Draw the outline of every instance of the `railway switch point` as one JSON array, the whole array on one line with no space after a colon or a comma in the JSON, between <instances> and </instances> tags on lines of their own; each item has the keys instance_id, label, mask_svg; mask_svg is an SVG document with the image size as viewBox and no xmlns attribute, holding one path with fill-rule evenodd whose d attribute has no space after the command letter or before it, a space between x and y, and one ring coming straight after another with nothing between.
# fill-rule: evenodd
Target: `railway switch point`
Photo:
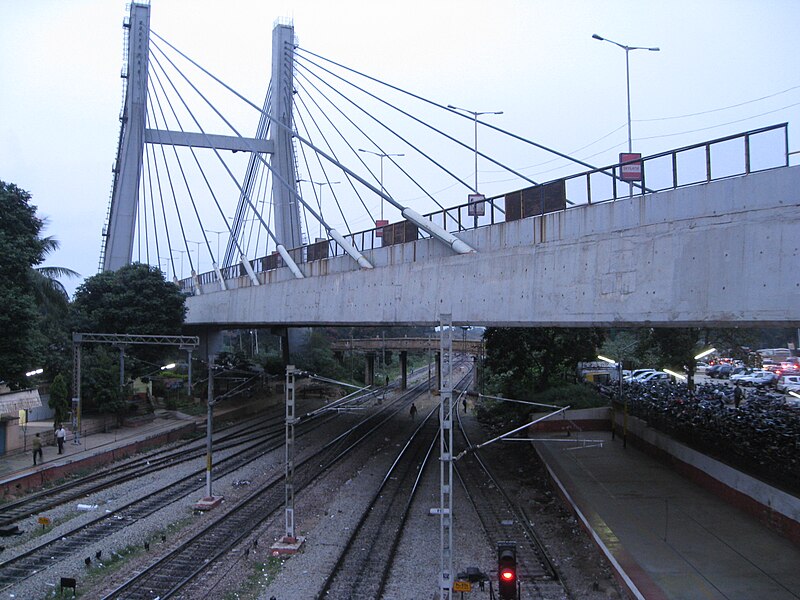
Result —
<instances>
[{"instance_id":1,"label":"railway switch point","mask_svg":"<svg viewBox=\"0 0 800 600\"><path fill-rule=\"evenodd\" d=\"M223 499L223 496L212 496L208 497L204 497L197 501L192 507L197 510L204 511L210 510L220 505Z\"/></svg>"},{"instance_id":2,"label":"railway switch point","mask_svg":"<svg viewBox=\"0 0 800 600\"><path fill-rule=\"evenodd\" d=\"M305 541L305 537L299 536L295 538L285 537L271 545L271 555L275 557L283 555L292 555L297 553L300 549Z\"/></svg>"}]
</instances>

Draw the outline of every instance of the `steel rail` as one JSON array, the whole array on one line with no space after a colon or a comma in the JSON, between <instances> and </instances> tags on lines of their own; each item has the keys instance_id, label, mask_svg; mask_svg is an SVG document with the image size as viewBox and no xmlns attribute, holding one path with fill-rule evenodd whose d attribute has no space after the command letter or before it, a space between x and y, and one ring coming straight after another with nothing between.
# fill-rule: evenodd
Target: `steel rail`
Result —
<instances>
[{"instance_id":1,"label":"steel rail","mask_svg":"<svg viewBox=\"0 0 800 600\"><path fill-rule=\"evenodd\" d=\"M38 492L16 501L0 505L0 527L6 527L20 520L108 488L194 459L206 454L205 440L192 439L173 446L168 450L158 449L127 461ZM269 421L277 417L261 417L243 429L241 424L224 428L220 432L230 429L237 430L218 437L214 443L214 451L223 451L250 441L246 436L264 435L264 426L271 435ZM275 424L276 431L282 430L283 425L282 421Z\"/></svg>"},{"instance_id":2,"label":"steel rail","mask_svg":"<svg viewBox=\"0 0 800 600\"><path fill-rule=\"evenodd\" d=\"M469 452L456 465L456 472L482 523L487 536L493 543L503 540L514 539L517 543L517 556L522 578L532 583L539 581L549 581L558 582L563 588L563 583L554 564L537 534L522 511L512 500L490 468L477 452ZM468 448L472 446L459 414L458 419L458 429Z\"/></svg>"},{"instance_id":3,"label":"steel rail","mask_svg":"<svg viewBox=\"0 0 800 600\"><path fill-rule=\"evenodd\" d=\"M217 520L209 524L169 554L163 557L106 595L103 599L122 598L129 599L158 597L165 600L196 580L205 570L281 508L284 501L283 474L263 485ZM295 466L295 492L302 490L334 464L346 456L388 422L427 385L427 381L392 403L381 408L378 412L363 419L355 426L327 443Z\"/></svg>"},{"instance_id":4,"label":"steel rail","mask_svg":"<svg viewBox=\"0 0 800 600\"><path fill-rule=\"evenodd\" d=\"M107 537L135 522L152 514L164 506L173 502L202 487L203 483L198 477L206 472L203 468L177 480L166 483L161 489L139 498L116 510L103 515L58 537L0 564L0 592L56 564L60 560L86 548L90 544ZM260 457L281 447L283 443L282 433L272 435L272 444L265 444L263 437L228 457L216 463L215 477L221 477L246 465ZM305 435L335 418L331 416L318 421L310 419L302 422L303 431L297 435Z\"/></svg>"},{"instance_id":5,"label":"steel rail","mask_svg":"<svg viewBox=\"0 0 800 600\"><path fill-rule=\"evenodd\" d=\"M342 550L337 561L317 597L333 600L368 599L380 598L385 587L406 519L419 484L421 474L427 465L438 440L438 425L433 417L439 412L437 406L425 417L420 425L413 431L389 468ZM405 505L398 505L405 500Z\"/></svg>"}]
</instances>

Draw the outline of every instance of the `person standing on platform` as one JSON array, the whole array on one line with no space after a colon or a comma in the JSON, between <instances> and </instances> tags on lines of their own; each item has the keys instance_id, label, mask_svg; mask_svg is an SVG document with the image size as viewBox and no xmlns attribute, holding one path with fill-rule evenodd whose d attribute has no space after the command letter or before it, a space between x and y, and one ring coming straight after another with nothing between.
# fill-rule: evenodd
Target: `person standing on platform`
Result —
<instances>
[{"instance_id":1,"label":"person standing on platform","mask_svg":"<svg viewBox=\"0 0 800 600\"><path fill-rule=\"evenodd\" d=\"M65 440L66 438L66 431L63 426L63 424L59 424L55 434L56 439L58 447L58 454L63 454Z\"/></svg>"},{"instance_id":2,"label":"person standing on platform","mask_svg":"<svg viewBox=\"0 0 800 600\"><path fill-rule=\"evenodd\" d=\"M43 462L43 458L42 441L39 433L36 433L32 443L33 449L33 463L35 467L37 464L37 455L39 458L40 462Z\"/></svg>"}]
</instances>

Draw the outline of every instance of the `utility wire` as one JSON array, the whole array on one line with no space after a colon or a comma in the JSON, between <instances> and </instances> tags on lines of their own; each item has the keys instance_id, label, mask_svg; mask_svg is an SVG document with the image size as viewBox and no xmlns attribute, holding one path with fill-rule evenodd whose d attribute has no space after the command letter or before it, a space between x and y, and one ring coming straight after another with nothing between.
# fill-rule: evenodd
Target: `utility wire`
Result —
<instances>
[{"instance_id":1,"label":"utility wire","mask_svg":"<svg viewBox=\"0 0 800 600\"><path fill-rule=\"evenodd\" d=\"M633 119L633 122L650 122L672 120L686 118L708 114L736 108L778 96L800 88L800 84L786 89L782 91L739 103L727 106L694 113L656 118L644 119Z\"/></svg>"},{"instance_id":2,"label":"utility wire","mask_svg":"<svg viewBox=\"0 0 800 600\"><path fill-rule=\"evenodd\" d=\"M362 87L346 79L317 63L305 57L300 57L307 62L382 104L387 106L423 126L446 138L471 152L475 152L475 149L419 118L368 91ZM391 133L413 148L424 157L452 177L462 183L465 187L478 193L470 184L460 179L453 172L389 127L339 92L334 86L315 75L335 91L347 99ZM483 153L478 151L478 155L493 163L510 171L534 185L538 183L529 179L523 174L517 172ZM466 116L439 105L440 108L461 116Z\"/></svg>"},{"instance_id":3,"label":"utility wire","mask_svg":"<svg viewBox=\"0 0 800 600\"><path fill-rule=\"evenodd\" d=\"M647 140L671 137L704 131L751 120L756 118L775 113L800 105L800 102L769 111L752 116L715 125L676 133L658 135L645 137L635 138L637 140Z\"/></svg>"},{"instance_id":4,"label":"utility wire","mask_svg":"<svg viewBox=\"0 0 800 600\"><path fill-rule=\"evenodd\" d=\"M348 116L334 103L303 73L298 73L314 90L327 100L329 104L361 134L383 154L383 148L366 132ZM388 153L387 156L391 163L401 172L433 202L441 209L445 210L443 206L413 177ZM381 183L379 179L357 151L348 142L348 145L356 158L372 176L376 183ZM315 77L357 108L382 125L379 121L364 111L354 102L324 80L314 73ZM321 113L327 117L327 111L322 109L311 94L307 94ZM375 225L375 221L359 194L362 204ZM459 185L465 185L462 179L456 178ZM305 90L304 86L298 82L298 88ZM308 68L298 64L299 69ZM388 130L394 135L394 131Z\"/></svg>"}]
</instances>

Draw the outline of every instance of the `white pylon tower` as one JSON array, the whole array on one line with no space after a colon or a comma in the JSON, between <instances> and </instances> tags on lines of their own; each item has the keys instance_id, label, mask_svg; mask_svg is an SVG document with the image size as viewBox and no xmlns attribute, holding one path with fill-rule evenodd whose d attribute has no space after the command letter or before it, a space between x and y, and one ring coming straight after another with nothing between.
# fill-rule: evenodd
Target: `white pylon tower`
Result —
<instances>
[{"instance_id":1,"label":"white pylon tower","mask_svg":"<svg viewBox=\"0 0 800 600\"><path fill-rule=\"evenodd\" d=\"M121 130L116 162L114 166L114 181L111 201L106 227L103 233L102 271L114 271L130 263L133 249L139 186L142 169L142 156L144 144L146 117L149 43L150 31L150 6L133 2L130 7L130 17L125 20L127 47L127 59L121 75L126 79L125 100L120 118Z\"/></svg>"},{"instance_id":2,"label":"white pylon tower","mask_svg":"<svg viewBox=\"0 0 800 600\"><path fill-rule=\"evenodd\" d=\"M126 29L127 57L122 76L126 79L124 106L121 115L121 131L114 172L114 182L101 255L102 271L114 271L132 262L140 182L142 174L145 143L251 152L255 154L272 154L271 163L276 175L273 179L275 202L276 239L283 247L292 248L302 245L299 207L294 194L280 179L296 188L295 163L292 141L293 116L292 112L294 29L291 25L276 25L274 30L271 92L266 97L272 100L269 117L262 116L255 138L151 129L146 127L150 22L150 5L131 2L129 17L123 22ZM266 120L270 118L270 139L266 139ZM237 215L247 202L245 198L240 198ZM258 162L250 160L251 167Z\"/></svg>"},{"instance_id":3,"label":"white pylon tower","mask_svg":"<svg viewBox=\"0 0 800 600\"><path fill-rule=\"evenodd\" d=\"M271 96L270 117L270 139L275 147L271 165L275 174L272 180L272 189L275 213L276 229L275 235L279 243L290 249L303 245L301 228L299 204L296 199L296 171L294 151L292 142L293 120L293 95L294 53L295 43L293 26L278 24L273 29ZM292 186L291 190L286 187L286 182Z\"/></svg>"}]
</instances>

